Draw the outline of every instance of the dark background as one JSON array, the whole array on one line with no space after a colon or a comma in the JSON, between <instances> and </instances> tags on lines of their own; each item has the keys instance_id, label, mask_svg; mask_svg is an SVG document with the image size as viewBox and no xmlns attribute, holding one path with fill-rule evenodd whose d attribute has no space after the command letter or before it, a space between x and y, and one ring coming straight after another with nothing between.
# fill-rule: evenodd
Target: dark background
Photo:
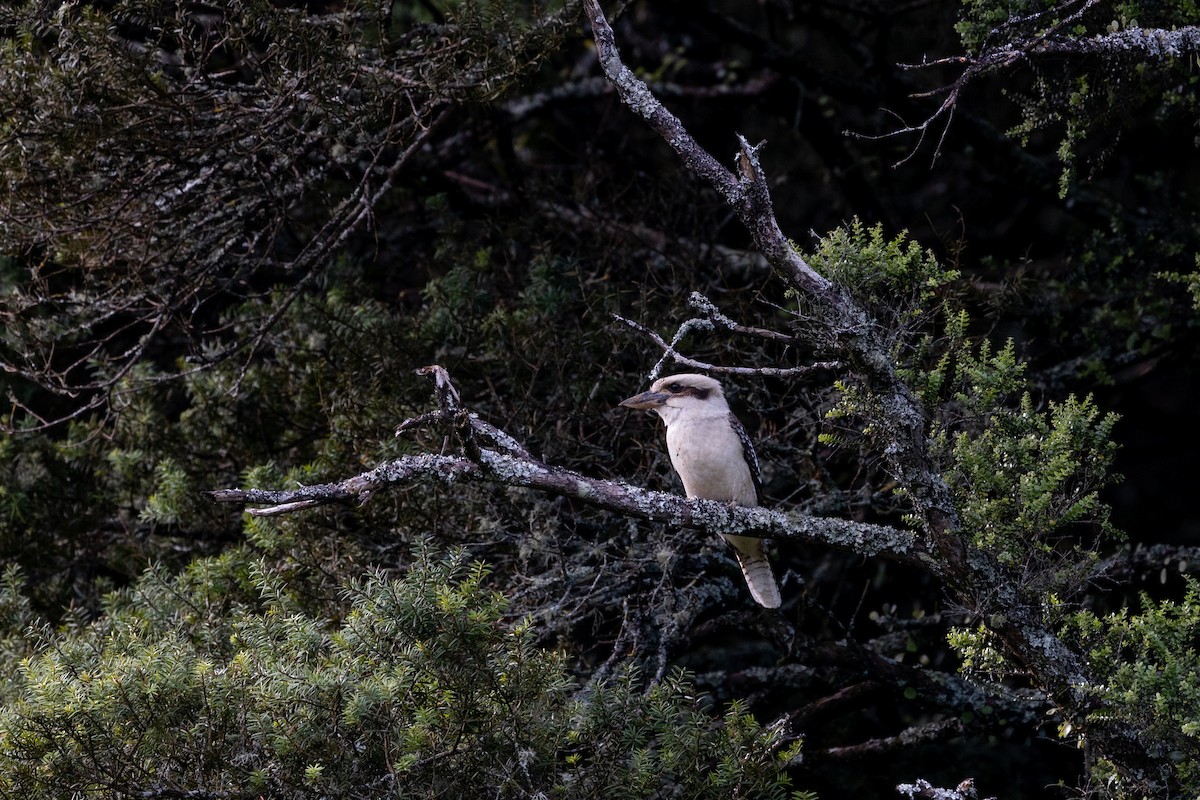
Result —
<instances>
[{"instance_id":1,"label":"dark background","mask_svg":"<svg viewBox=\"0 0 1200 800\"><path fill-rule=\"evenodd\" d=\"M243 484L250 468L270 464L276 485L344 478L401 452L439 449L438 436L395 440L399 421L429 409L427 383L411 371L430 362L447 366L467 405L552 464L661 489L675 489L657 422L613 407L643 387L659 348L611 318L617 312L671 338L697 290L741 322L786 327L790 302L720 198L691 175L665 143L621 103L602 78L588 31L580 27L523 79L493 99L458 102L361 228L322 266L298 305L254 348L185 382L150 379L111 418L96 414L6 446L8 495L0 541L4 561L23 565L38 609L48 616L99 614L104 590L129 585L149 562L177 569L242 541L241 519L200 499L202 490ZM1131 81L1139 64L1064 56L1024 59L965 84L951 116L935 119L925 134L896 132L933 116L944 95L915 96L954 84L964 65L902 66L966 53L954 28L965 10L955 2L763 2L635 2L612 20L621 54L709 152L731 166L739 135L760 142L779 224L800 248L853 219L913 238L961 273L948 294L972 314L972 332L1000 347L1010 337L1027 363L1028 389L1038 409L1071 395L1093 394L1101 410L1118 412L1118 481L1104 492L1126 544L1105 543L1103 554L1131 560L1126 582L1099 581L1079 605L1098 611L1117 609L1144 592L1177 598L1200 533L1193 496L1198 391L1196 311L1186 290L1160 273L1193 271L1200 246L1195 69L1184 64L1163 80ZM904 664L954 674L946 628L970 619L932 578L908 567L782 542L772 554L787 601L781 623L757 614L740 593L662 649L719 703L742 698L762 722L802 710L805 756L794 782L828 797L895 797L894 785L921 777L946 787L973 776L982 797L1058 797L1083 782L1084 753L1058 734L1056 720L963 719L964 734L908 746L866 745L955 713L870 672L853 647L871 646ZM407 546L427 532L490 563L496 587L513 595L512 617L535 614L542 645L565 648L581 681L612 655L626 597L644 613L643 634L628 659L654 668L663 628L648 599L658 580L657 547L698 550L687 533L637 525L561 500L456 487L376 497L367 508L313 511L288 555L330 571L404 567ZM835 375L796 379L727 379L731 403L759 445L769 506L897 524L901 509L877 455L819 443ZM350 164L291 206L258 272L239 274L148 348L145 362L165 375L196 358L204 341L245 338L263 295L301 283L286 267L363 165ZM682 350L723 365L793 365L813 357L714 336L692 336ZM557 599L563 565L610 570L611 591L571 614L536 616ZM188 478L178 514L146 513L167 461ZM0 261L6 289L54 262L41 243ZM48 417L69 412L78 396L54 396L7 376L3 386ZM682 555L674 581L711 580L713 554ZM1080 112L1065 103L1080 75L1100 90ZM48 271L65 286L88 284L102 269ZM1072 115L1085 122L1066 161L1059 152ZM417 3L414 17L448 19L436 3ZM79 438L86 455L55 453L58 444ZM107 343L116 353L136 338L133 328ZM1129 552L1163 544L1151 560L1129 559ZM1104 5L1087 22L1097 31L1112 9ZM307 3L308 13L337 11L339 4ZM130 22L122 36L149 35Z\"/></svg>"}]
</instances>

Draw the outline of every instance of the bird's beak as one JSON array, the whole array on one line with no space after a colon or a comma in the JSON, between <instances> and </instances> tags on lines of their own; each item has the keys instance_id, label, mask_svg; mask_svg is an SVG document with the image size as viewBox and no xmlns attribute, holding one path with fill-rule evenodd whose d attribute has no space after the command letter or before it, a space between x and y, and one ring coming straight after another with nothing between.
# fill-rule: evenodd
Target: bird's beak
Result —
<instances>
[{"instance_id":1,"label":"bird's beak","mask_svg":"<svg viewBox=\"0 0 1200 800\"><path fill-rule=\"evenodd\" d=\"M620 402L618 406L634 409L645 410L649 410L662 405L666 402L670 395L666 394L668 393L647 391L626 399Z\"/></svg>"}]
</instances>

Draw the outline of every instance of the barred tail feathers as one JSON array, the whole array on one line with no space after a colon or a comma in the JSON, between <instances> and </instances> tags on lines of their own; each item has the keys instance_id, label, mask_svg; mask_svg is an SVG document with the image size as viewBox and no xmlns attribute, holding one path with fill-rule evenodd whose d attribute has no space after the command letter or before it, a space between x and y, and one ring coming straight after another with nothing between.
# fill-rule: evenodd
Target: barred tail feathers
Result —
<instances>
[{"instance_id":1,"label":"barred tail feathers","mask_svg":"<svg viewBox=\"0 0 1200 800\"><path fill-rule=\"evenodd\" d=\"M778 586L760 538L727 535L723 536L733 547L750 592L755 601L767 608L778 608L782 604Z\"/></svg>"}]
</instances>

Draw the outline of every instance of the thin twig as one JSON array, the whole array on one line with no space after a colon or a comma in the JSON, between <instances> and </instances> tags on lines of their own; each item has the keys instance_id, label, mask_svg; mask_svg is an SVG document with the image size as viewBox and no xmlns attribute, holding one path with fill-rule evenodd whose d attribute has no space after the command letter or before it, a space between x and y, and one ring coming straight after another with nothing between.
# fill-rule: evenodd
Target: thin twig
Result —
<instances>
[{"instance_id":1,"label":"thin twig","mask_svg":"<svg viewBox=\"0 0 1200 800\"><path fill-rule=\"evenodd\" d=\"M675 363L714 374L769 377L799 377L809 375L815 372L832 370L842 366L836 361L825 361L803 366L785 368L759 367L720 366L686 356L678 352L675 347L682 334L691 329L687 323L702 323L702 320L687 320L680 328L675 339L670 344L654 331L637 322L614 313L612 318L648 337L664 351L664 360L660 360L651 371L652 377L660 372L665 359L669 357Z\"/></svg>"}]
</instances>

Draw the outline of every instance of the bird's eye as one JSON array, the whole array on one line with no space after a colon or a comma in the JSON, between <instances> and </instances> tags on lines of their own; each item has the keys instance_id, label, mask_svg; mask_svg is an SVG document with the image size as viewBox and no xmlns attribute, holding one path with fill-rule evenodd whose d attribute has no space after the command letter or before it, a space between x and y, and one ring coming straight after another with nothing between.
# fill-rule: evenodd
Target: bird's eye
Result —
<instances>
[{"instance_id":1,"label":"bird's eye","mask_svg":"<svg viewBox=\"0 0 1200 800\"><path fill-rule=\"evenodd\" d=\"M676 393L681 392L682 388L681 384L677 383L673 383L668 386L669 392Z\"/></svg>"}]
</instances>

